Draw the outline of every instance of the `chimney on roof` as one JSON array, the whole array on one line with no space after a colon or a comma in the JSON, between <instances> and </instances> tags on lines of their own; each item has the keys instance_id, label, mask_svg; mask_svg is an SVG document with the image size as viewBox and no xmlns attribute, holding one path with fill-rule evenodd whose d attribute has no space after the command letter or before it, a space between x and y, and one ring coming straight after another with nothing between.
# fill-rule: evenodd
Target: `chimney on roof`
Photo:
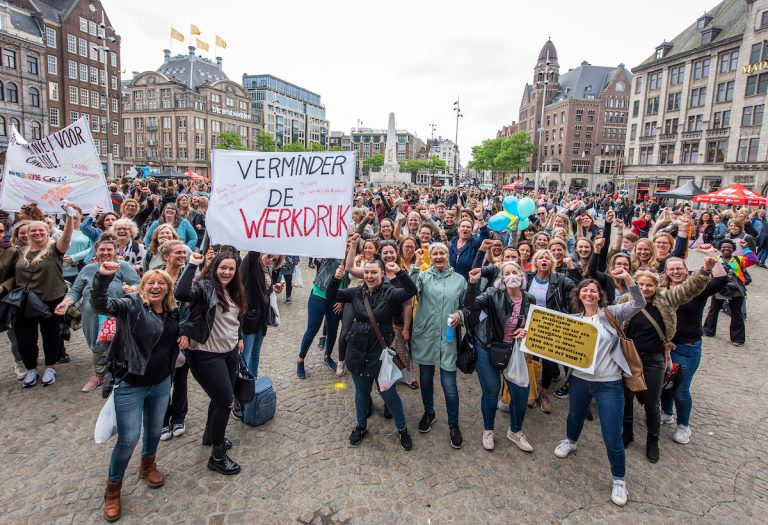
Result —
<instances>
[{"instance_id":1,"label":"chimney on roof","mask_svg":"<svg viewBox=\"0 0 768 525\"><path fill-rule=\"evenodd\" d=\"M589 62L585 60L586 61L582 61L581 65L582 67L585 66L590 66Z\"/></svg>"},{"instance_id":2,"label":"chimney on roof","mask_svg":"<svg viewBox=\"0 0 768 525\"><path fill-rule=\"evenodd\" d=\"M191 56L195 56L195 50L196 50L195 46L188 46L189 54Z\"/></svg>"},{"instance_id":3,"label":"chimney on roof","mask_svg":"<svg viewBox=\"0 0 768 525\"><path fill-rule=\"evenodd\" d=\"M136 71L132 71L133 78L135 79L140 73L141 72Z\"/></svg>"},{"instance_id":4,"label":"chimney on roof","mask_svg":"<svg viewBox=\"0 0 768 525\"><path fill-rule=\"evenodd\" d=\"M169 62L170 57L170 53L171 53L169 49L165 49L163 50L164 56L164 64Z\"/></svg>"},{"instance_id":5,"label":"chimney on roof","mask_svg":"<svg viewBox=\"0 0 768 525\"><path fill-rule=\"evenodd\" d=\"M220 71L222 68L222 61L223 61L222 57L216 57L215 59L216 61L217 67Z\"/></svg>"}]
</instances>

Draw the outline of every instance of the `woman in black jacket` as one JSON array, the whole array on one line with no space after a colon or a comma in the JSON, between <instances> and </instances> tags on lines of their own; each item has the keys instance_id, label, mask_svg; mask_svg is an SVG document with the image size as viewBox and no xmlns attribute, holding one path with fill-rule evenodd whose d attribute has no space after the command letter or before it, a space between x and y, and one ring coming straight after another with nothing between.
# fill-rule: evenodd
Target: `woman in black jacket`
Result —
<instances>
[{"instance_id":1,"label":"woman in black jacket","mask_svg":"<svg viewBox=\"0 0 768 525\"><path fill-rule=\"evenodd\" d=\"M227 475L240 473L240 466L229 458L226 451L231 448L231 443L225 436L227 422L234 403L234 386L240 353L243 349L243 340L240 320L246 309L245 295L239 273L239 260L233 252L222 252L217 255L212 263L198 279L194 279L197 268L204 260L201 254L193 253L190 262L176 286L175 295L178 300L190 303L190 314L180 325L181 338L180 347L185 350L189 346L190 366L192 374L211 399L202 444L214 446L208 462L208 469Z\"/></svg>"},{"instance_id":2,"label":"woman in black jacket","mask_svg":"<svg viewBox=\"0 0 768 525\"><path fill-rule=\"evenodd\" d=\"M465 318L470 311L485 311L487 315L479 324L476 330L475 348L477 357L477 371L482 391L481 406L484 423L484 430L482 440L484 448L491 451L495 448L494 437L494 423L499 393L501 386L499 370L493 366L490 360L488 348L494 343L504 343L511 344L527 335L525 327L529 306L535 303L535 297L523 291L526 279L524 273L518 264L513 262L503 262L501 266L500 280L477 297L475 284L480 280L481 269L471 269L469 276L470 283L464 300ZM509 405L510 425L506 437L524 451L532 453L533 449L526 436L522 432L522 428L530 386L521 387L505 379L511 396Z\"/></svg>"},{"instance_id":3,"label":"woman in black jacket","mask_svg":"<svg viewBox=\"0 0 768 525\"><path fill-rule=\"evenodd\" d=\"M111 456L105 493L104 516L109 522L119 519L121 512L120 498L123 476L139 439L142 423L144 430L139 477L144 478L152 489L164 485L164 477L156 468L155 455L159 444L164 415L168 404L172 371L178 354L180 341L178 313L172 292L174 283L166 272L154 269L143 275L138 292L119 299L108 298L108 288L120 264L108 261L101 264L91 290L91 302L94 312L116 318L116 332L107 357L110 370L118 382L114 388L114 400L117 424L117 440Z\"/></svg>"},{"instance_id":4,"label":"woman in black jacket","mask_svg":"<svg viewBox=\"0 0 768 525\"><path fill-rule=\"evenodd\" d=\"M368 302L376 323L387 346L391 345L394 339L393 318L402 313L403 303L413 297L417 291L415 284L396 262L387 263L386 269L395 274L395 278L402 287L397 287L383 280L385 267L379 259L372 259L364 266L364 285L340 290L339 285L344 274L344 266L339 266L327 289L327 298L329 302L351 303L354 314L354 320L348 334L346 364L355 385L355 401L357 425L349 437L350 444L357 445L362 441L367 432L367 420L371 390L375 381L379 390L377 377L381 366L380 356L382 349L367 311L366 302ZM394 384L387 389L379 392L389 412L394 418L400 437L401 447L408 452L412 447L412 441L407 429L402 403Z\"/></svg>"}]
</instances>

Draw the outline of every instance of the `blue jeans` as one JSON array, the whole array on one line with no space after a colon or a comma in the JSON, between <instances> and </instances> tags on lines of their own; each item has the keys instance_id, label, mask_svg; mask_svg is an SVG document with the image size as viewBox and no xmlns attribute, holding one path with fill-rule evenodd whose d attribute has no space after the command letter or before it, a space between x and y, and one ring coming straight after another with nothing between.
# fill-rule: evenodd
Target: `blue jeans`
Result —
<instances>
[{"instance_id":1,"label":"blue jeans","mask_svg":"<svg viewBox=\"0 0 768 525\"><path fill-rule=\"evenodd\" d=\"M260 352L265 336L262 332L249 334L244 334L244 347L242 355L250 372L252 373L254 377L257 377L260 356Z\"/></svg>"},{"instance_id":2,"label":"blue jeans","mask_svg":"<svg viewBox=\"0 0 768 525\"><path fill-rule=\"evenodd\" d=\"M142 443L142 457L155 455L160 439L164 416L168 406L171 381L170 376L158 384L145 387L132 386L123 381L114 391L114 397L117 425L117 440L110 459L108 478L112 483L122 479L133 452L138 442L143 420L144 431Z\"/></svg>"},{"instance_id":3,"label":"blue jeans","mask_svg":"<svg viewBox=\"0 0 768 525\"><path fill-rule=\"evenodd\" d=\"M355 387L355 398L356 418L357 424L364 427L367 426L367 417L371 392L375 378L362 377L356 374L351 374ZM402 402L397 392L395 384L387 390L379 393L392 416L398 430L405 429L407 425L404 413Z\"/></svg>"},{"instance_id":4,"label":"blue jeans","mask_svg":"<svg viewBox=\"0 0 768 525\"><path fill-rule=\"evenodd\" d=\"M764 265L765 265L766 260L768 257L768 250L760 250L758 254L759 262L759 264Z\"/></svg>"},{"instance_id":5,"label":"blue jeans","mask_svg":"<svg viewBox=\"0 0 768 525\"><path fill-rule=\"evenodd\" d=\"M498 369L491 365L488 352L479 341L475 342L476 359L476 370L482 391L481 402L481 408L484 424L484 430L494 430L494 424L499 393L501 389L501 374ZM520 387L505 379L507 385L511 395L511 400L509 405L510 429L513 433L521 431L527 407L527 403L530 387Z\"/></svg>"},{"instance_id":6,"label":"blue jeans","mask_svg":"<svg viewBox=\"0 0 768 525\"><path fill-rule=\"evenodd\" d=\"M675 390L664 390L661 397L662 409L665 414L672 415L673 402L677 409L677 424L688 426L692 409L692 398L690 390L690 386L694 375L699 366L701 359L702 340L687 344L677 344L676 348L671 352L671 357L673 362L685 367L685 372L683 380Z\"/></svg>"},{"instance_id":7,"label":"blue jeans","mask_svg":"<svg viewBox=\"0 0 768 525\"><path fill-rule=\"evenodd\" d=\"M445 398L448 418L448 423L451 428L459 426L459 398L457 384L456 371L446 371L440 367L440 379ZM435 414L433 395L435 365L419 365L421 389L421 395L425 412L431 414Z\"/></svg>"},{"instance_id":8,"label":"blue jeans","mask_svg":"<svg viewBox=\"0 0 768 525\"><path fill-rule=\"evenodd\" d=\"M624 386L622 380L603 382L587 381L572 375L569 390L569 412L567 418L567 437L572 443L576 443L582 431L589 408L590 401L593 397L597 404L602 436L607 452L613 478L623 480L625 475L626 465L625 451L622 439L622 425L624 409Z\"/></svg>"},{"instance_id":9,"label":"blue jeans","mask_svg":"<svg viewBox=\"0 0 768 525\"><path fill-rule=\"evenodd\" d=\"M339 318L333 311L334 304L330 303L325 299L314 294L310 294L308 302L308 312L307 327L302 339L301 344L299 358L304 359L316 335L320 329L324 318L326 321L327 332L325 348L325 355L330 356L332 352L337 333Z\"/></svg>"}]
</instances>

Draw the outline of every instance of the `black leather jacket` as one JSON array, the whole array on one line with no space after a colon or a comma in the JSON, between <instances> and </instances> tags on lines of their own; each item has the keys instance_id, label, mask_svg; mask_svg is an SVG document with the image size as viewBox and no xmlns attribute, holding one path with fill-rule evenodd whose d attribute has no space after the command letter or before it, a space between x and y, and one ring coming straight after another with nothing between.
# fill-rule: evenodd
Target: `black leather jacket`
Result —
<instances>
[{"instance_id":1,"label":"black leather jacket","mask_svg":"<svg viewBox=\"0 0 768 525\"><path fill-rule=\"evenodd\" d=\"M164 327L164 317L154 312L151 307L143 303L138 293L130 294L123 298L115 299L108 297L108 287L114 276L106 276L96 273L91 291L91 305L96 313L115 317L117 324L116 334L110 346L107 358L112 374L116 377L121 377L127 373L144 376L151 353L162 335ZM178 309L168 313L178 323ZM172 362L177 358L174 354Z\"/></svg>"},{"instance_id":2,"label":"black leather jacket","mask_svg":"<svg viewBox=\"0 0 768 525\"><path fill-rule=\"evenodd\" d=\"M180 323L180 334L202 344L207 343L215 318L218 299L213 283L207 279L195 279L195 275L198 265L188 264L176 285L175 296L177 300L190 303L190 315ZM242 328L239 328L239 339L242 339Z\"/></svg>"},{"instance_id":3,"label":"black leather jacket","mask_svg":"<svg viewBox=\"0 0 768 525\"><path fill-rule=\"evenodd\" d=\"M504 331L513 310L513 304L505 290L492 286L479 295L475 294L476 286L469 284L464 302L464 310L465 318L469 312L485 310L488 315L478 325L473 332L475 336L486 349L491 343L502 343L504 339ZM535 303L535 298L527 292L522 292L522 302L519 317L516 321L516 329L525 326L529 306Z\"/></svg>"},{"instance_id":4,"label":"black leather jacket","mask_svg":"<svg viewBox=\"0 0 768 525\"><path fill-rule=\"evenodd\" d=\"M575 286L572 280L554 271L550 275L548 288L546 298L546 308L565 313L570 313L570 292ZM535 272L530 271L526 272L527 282L526 292L529 289L535 277Z\"/></svg>"}]
</instances>

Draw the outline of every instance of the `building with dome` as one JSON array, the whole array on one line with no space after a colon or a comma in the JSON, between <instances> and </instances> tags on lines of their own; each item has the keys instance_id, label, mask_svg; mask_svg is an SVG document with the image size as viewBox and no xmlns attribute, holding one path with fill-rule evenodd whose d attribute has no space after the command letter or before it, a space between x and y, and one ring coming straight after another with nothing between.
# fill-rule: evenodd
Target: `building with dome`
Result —
<instances>
[{"instance_id":1,"label":"building with dome","mask_svg":"<svg viewBox=\"0 0 768 525\"><path fill-rule=\"evenodd\" d=\"M258 129L252 115L250 94L243 86L229 79L222 69L222 59L218 57L214 61L195 54L196 48L190 45L188 53L172 56L169 50L164 50L164 61L156 71L134 72L132 80L123 82L122 99L123 118L124 158L135 166L146 166L161 171L171 167L182 173L188 169L206 177L210 175L210 150L219 146L219 135L223 132L235 132L248 149L254 149Z\"/></svg>"},{"instance_id":2,"label":"building with dome","mask_svg":"<svg viewBox=\"0 0 768 525\"><path fill-rule=\"evenodd\" d=\"M536 149L523 176L533 181L537 166L541 168L541 185L548 191L566 191L612 189L614 173L619 169L623 152L628 118L631 76L622 63L615 67L594 66L585 61L575 68L561 74L557 50L553 42L549 39L541 49L535 66L532 83L525 84L519 111L518 130L529 132Z\"/></svg>"}]
</instances>

